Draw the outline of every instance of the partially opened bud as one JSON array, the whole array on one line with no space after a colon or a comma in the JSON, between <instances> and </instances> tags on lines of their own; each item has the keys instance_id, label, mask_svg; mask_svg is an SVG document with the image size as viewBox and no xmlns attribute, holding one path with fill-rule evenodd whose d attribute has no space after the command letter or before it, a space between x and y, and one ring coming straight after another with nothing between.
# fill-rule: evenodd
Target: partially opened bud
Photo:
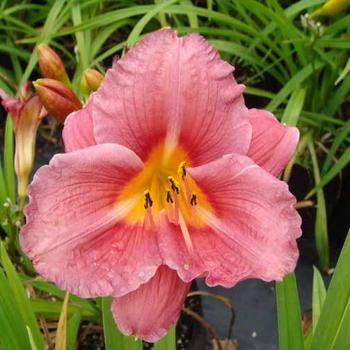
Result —
<instances>
[{"instance_id":1,"label":"partially opened bud","mask_svg":"<svg viewBox=\"0 0 350 350\"><path fill-rule=\"evenodd\" d=\"M25 198L28 181L34 163L36 135L37 129L43 116L42 109L43 109L38 97L34 96L23 102L8 96L2 91L0 91L0 95L2 99L2 106L6 109L13 119L16 145L15 156L15 170L18 181L18 193L21 198Z\"/></svg>"},{"instance_id":2,"label":"partially opened bud","mask_svg":"<svg viewBox=\"0 0 350 350\"><path fill-rule=\"evenodd\" d=\"M24 82L18 92L19 93L19 97L21 101L26 101L33 95L32 86L32 82L28 80Z\"/></svg>"},{"instance_id":3,"label":"partially opened bud","mask_svg":"<svg viewBox=\"0 0 350 350\"><path fill-rule=\"evenodd\" d=\"M48 78L58 80L65 84L65 85L70 86L70 81L66 71L63 63L61 59L54 50L45 44L38 45L38 61L41 74L44 78Z\"/></svg>"},{"instance_id":4,"label":"partially opened bud","mask_svg":"<svg viewBox=\"0 0 350 350\"><path fill-rule=\"evenodd\" d=\"M92 92L97 90L101 84L104 78L103 74L94 69L89 68L85 70L81 79L80 83L80 87L83 92L83 93L88 94Z\"/></svg>"},{"instance_id":5,"label":"partially opened bud","mask_svg":"<svg viewBox=\"0 0 350 350\"><path fill-rule=\"evenodd\" d=\"M37 96L33 96L27 101L25 103L19 114L18 120L15 126L15 138L16 142L15 163L15 169L18 179L18 193L21 198L25 197L29 177L33 166L35 155L36 132L41 120L42 112L42 105Z\"/></svg>"},{"instance_id":6,"label":"partially opened bud","mask_svg":"<svg viewBox=\"0 0 350 350\"><path fill-rule=\"evenodd\" d=\"M72 112L82 108L82 105L78 98L72 90L59 81L51 79L39 79L33 83L35 88L41 102L49 114L58 120L59 122L63 123L66 117Z\"/></svg>"},{"instance_id":7,"label":"partially opened bud","mask_svg":"<svg viewBox=\"0 0 350 350\"><path fill-rule=\"evenodd\" d=\"M23 108L24 102L14 97L8 96L6 92L4 90L0 89L0 95L1 103L3 107L11 116L14 124L16 125L17 121L19 117L20 110Z\"/></svg>"}]
</instances>

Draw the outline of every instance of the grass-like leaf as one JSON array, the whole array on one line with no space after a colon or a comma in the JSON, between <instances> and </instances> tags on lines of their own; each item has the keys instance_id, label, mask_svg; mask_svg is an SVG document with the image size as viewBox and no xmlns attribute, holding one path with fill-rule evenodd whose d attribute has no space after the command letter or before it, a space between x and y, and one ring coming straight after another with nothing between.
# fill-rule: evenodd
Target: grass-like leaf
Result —
<instances>
[{"instance_id":1,"label":"grass-like leaf","mask_svg":"<svg viewBox=\"0 0 350 350\"><path fill-rule=\"evenodd\" d=\"M312 328L314 333L321 313L321 312L326 296L326 289L324 283L324 282L320 273L316 267L314 267L313 270L313 281L312 302Z\"/></svg>"},{"instance_id":2,"label":"grass-like leaf","mask_svg":"<svg viewBox=\"0 0 350 350\"><path fill-rule=\"evenodd\" d=\"M15 203L16 195L16 185L15 181L14 162L14 140L13 125L12 120L10 116L8 116L6 121L5 132L4 155L4 174L7 191L7 193L12 202Z\"/></svg>"},{"instance_id":3,"label":"grass-like leaf","mask_svg":"<svg viewBox=\"0 0 350 350\"><path fill-rule=\"evenodd\" d=\"M303 87L297 87L293 92L286 107L281 120L283 122L290 126L296 126L298 123L299 117L304 105L305 98L307 89Z\"/></svg>"},{"instance_id":4,"label":"grass-like leaf","mask_svg":"<svg viewBox=\"0 0 350 350\"><path fill-rule=\"evenodd\" d=\"M328 237L327 218L326 203L322 187L316 191L317 203L316 211L315 230L315 234L316 246L319 258L320 267L323 271L327 271L329 268L329 248ZM312 164L314 176L316 187L321 181L319 166L314 146L312 139L308 145L311 157Z\"/></svg>"},{"instance_id":5,"label":"grass-like leaf","mask_svg":"<svg viewBox=\"0 0 350 350\"><path fill-rule=\"evenodd\" d=\"M350 231L349 231L337 264L335 271L328 289L327 295L323 305L321 313L314 335L311 347L311 350L331 350L350 349L350 284L349 265L350 257Z\"/></svg>"},{"instance_id":6,"label":"grass-like leaf","mask_svg":"<svg viewBox=\"0 0 350 350\"><path fill-rule=\"evenodd\" d=\"M278 335L279 349L288 350L303 350L304 346L303 335L302 333L300 308L299 299L295 275L294 273L290 273L280 282L276 282L276 295L277 307L278 329Z\"/></svg>"},{"instance_id":7,"label":"grass-like leaf","mask_svg":"<svg viewBox=\"0 0 350 350\"><path fill-rule=\"evenodd\" d=\"M68 320L67 327L67 350L75 350L76 346L75 347L79 333L79 329L81 321L81 315L79 312L75 312Z\"/></svg>"},{"instance_id":8,"label":"grass-like leaf","mask_svg":"<svg viewBox=\"0 0 350 350\"><path fill-rule=\"evenodd\" d=\"M306 199L308 199L313 195L320 189L326 185L335 177L339 174L342 170L350 161L350 145L345 151L339 158L332 168L322 176L321 181L309 192L305 198Z\"/></svg>"},{"instance_id":9,"label":"grass-like leaf","mask_svg":"<svg viewBox=\"0 0 350 350\"><path fill-rule=\"evenodd\" d=\"M118 329L115 323L111 312L111 308L112 298L108 297L102 299L103 322L105 341L106 350L113 350L117 349L124 350L142 350L143 348L142 342L132 337L127 337L122 334Z\"/></svg>"},{"instance_id":10,"label":"grass-like leaf","mask_svg":"<svg viewBox=\"0 0 350 350\"><path fill-rule=\"evenodd\" d=\"M1 258L3 266L5 271L15 300L19 308L21 314L26 325L30 330L34 342L38 350L44 350L44 344L43 339L41 335L39 327L25 290L19 277L7 254L6 250L3 244L1 244Z\"/></svg>"},{"instance_id":11,"label":"grass-like leaf","mask_svg":"<svg viewBox=\"0 0 350 350\"><path fill-rule=\"evenodd\" d=\"M17 304L12 290L2 268L0 268L0 342L0 348L2 349L21 350L30 348L30 344L26 327L26 325L21 315L21 313Z\"/></svg>"},{"instance_id":12,"label":"grass-like leaf","mask_svg":"<svg viewBox=\"0 0 350 350\"><path fill-rule=\"evenodd\" d=\"M155 342L154 349L155 350L176 350L176 328L174 325L169 331L166 336L165 336L156 343Z\"/></svg>"}]
</instances>

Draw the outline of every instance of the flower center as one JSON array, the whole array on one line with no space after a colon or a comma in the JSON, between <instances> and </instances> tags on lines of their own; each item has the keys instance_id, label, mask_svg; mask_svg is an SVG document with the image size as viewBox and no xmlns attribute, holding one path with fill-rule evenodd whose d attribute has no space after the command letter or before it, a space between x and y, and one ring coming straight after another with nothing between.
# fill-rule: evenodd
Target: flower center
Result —
<instances>
[{"instance_id":1,"label":"flower center","mask_svg":"<svg viewBox=\"0 0 350 350\"><path fill-rule=\"evenodd\" d=\"M179 225L184 235L185 241L188 234L187 225L199 227L205 225L196 213L198 205L207 210L213 211L205 195L186 170L186 166L190 164L186 152L179 146L175 147L170 153L165 151L164 144L159 144L150 154L148 159L145 163L144 169L125 186L118 198L118 203L128 202L131 203L126 215L125 220L130 224L143 223L150 227L154 227L158 225L159 221L159 214L163 209L170 222ZM130 198L134 198L134 200L130 202Z\"/></svg>"}]
</instances>

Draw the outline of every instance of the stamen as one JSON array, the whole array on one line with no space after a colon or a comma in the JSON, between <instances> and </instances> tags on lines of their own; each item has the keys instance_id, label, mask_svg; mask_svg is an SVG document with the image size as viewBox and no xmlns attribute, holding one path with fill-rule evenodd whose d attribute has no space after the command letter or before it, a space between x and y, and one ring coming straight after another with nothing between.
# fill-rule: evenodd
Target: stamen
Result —
<instances>
[{"instance_id":1,"label":"stamen","mask_svg":"<svg viewBox=\"0 0 350 350\"><path fill-rule=\"evenodd\" d=\"M177 224L178 224L179 220L179 206L178 197L176 192L174 192L174 223Z\"/></svg>"},{"instance_id":2,"label":"stamen","mask_svg":"<svg viewBox=\"0 0 350 350\"><path fill-rule=\"evenodd\" d=\"M151 208L153 204L153 199L152 201L151 195L149 190L146 190L144 193L144 199L145 199L144 203L144 207L145 209L150 208Z\"/></svg>"},{"instance_id":3,"label":"stamen","mask_svg":"<svg viewBox=\"0 0 350 350\"><path fill-rule=\"evenodd\" d=\"M179 223L180 227L188 252L192 254L193 252L193 246L190 235L188 229L188 228L182 214L180 212L179 217Z\"/></svg>"},{"instance_id":4,"label":"stamen","mask_svg":"<svg viewBox=\"0 0 350 350\"><path fill-rule=\"evenodd\" d=\"M184 178L185 177L187 173L186 168L186 162L184 161L182 162L181 162L178 168L178 174L180 178Z\"/></svg>"},{"instance_id":5,"label":"stamen","mask_svg":"<svg viewBox=\"0 0 350 350\"><path fill-rule=\"evenodd\" d=\"M198 198L196 193L194 192L192 192L191 197L190 203L192 206L196 206L198 203Z\"/></svg>"},{"instance_id":6,"label":"stamen","mask_svg":"<svg viewBox=\"0 0 350 350\"><path fill-rule=\"evenodd\" d=\"M166 199L167 203L173 203L174 201L171 195L171 191L170 190L166 190Z\"/></svg>"},{"instance_id":7,"label":"stamen","mask_svg":"<svg viewBox=\"0 0 350 350\"><path fill-rule=\"evenodd\" d=\"M178 183L173 176L168 176L168 180L174 193L179 194L180 192L180 187Z\"/></svg>"},{"instance_id":8,"label":"stamen","mask_svg":"<svg viewBox=\"0 0 350 350\"><path fill-rule=\"evenodd\" d=\"M147 207L149 208L146 208L145 215L144 224L147 229L155 230L156 228L156 226L153 218L152 211L151 207Z\"/></svg>"},{"instance_id":9,"label":"stamen","mask_svg":"<svg viewBox=\"0 0 350 350\"><path fill-rule=\"evenodd\" d=\"M144 223L147 229L155 230L155 225L152 213L152 209L153 201L151 197L151 194L149 190L145 190L147 191L144 191L144 200L145 216Z\"/></svg>"},{"instance_id":10,"label":"stamen","mask_svg":"<svg viewBox=\"0 0 350 350\"><path fill-rule=\"evenodd\" d=\"M179 176L182 180L184 185L185 191L185 195L188 205L190 202L191 197L190 194L191 194L190 187L188 183L186 167L186 162L184 161L182 162L181 162L178 168L178 174Z\"/></svg>"},{"instance_id":11,"label":"stamen","mask_svg":"<svg viewBox=\"0 0 350 350\"><path fill-rule=\"evenodd\" d=\"M166 188L166 203L167 201L168 205L166 205L166 211L168 218L169 221L173 223L175 222L174 204L174 199L173 197L170 189ZM173 195L176 196L176 194Z\"/></svg>"},{"instance_id":12,"label":"stamen","mask_svg":"<svg viewBox=\"0 0 350 350\"><path fill-rule=\"evenodd\" d=\"M178 195L180 192L180 187L178 183L173 176L169 176L168 179L169 182L174 195L174 223L177 224L178 224L179 220L179 206Z\"/></svg>"}]
</instances>

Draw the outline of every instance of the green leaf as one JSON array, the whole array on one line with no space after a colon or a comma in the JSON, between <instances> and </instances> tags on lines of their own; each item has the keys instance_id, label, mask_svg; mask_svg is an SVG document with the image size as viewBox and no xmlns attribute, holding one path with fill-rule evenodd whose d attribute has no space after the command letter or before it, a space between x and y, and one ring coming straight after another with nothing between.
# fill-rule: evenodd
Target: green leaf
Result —
<instances>
[{"instance_id":1,"label":"green leaf","mask_svg":"<svg viewBox=\"0 0 350 350\"><path fill-rule=\"evenodd\" d=\"M127 46L130 47L134 45L139 39L140 35L142 32L144 28L151 19L167 7L177 2L179 0L167 0L156 5L142 17L142 18L135 26L129 35L127 42Z\"/></svg>"},{"instance_id":2,"label":"green leaf","mask_svg":"<svg viewBox=\"0 0 350 350\"><path fill-rule=\"evenodd\" d=\"M166 14L162 11L160 11L158 17L159 22L161 26L162 27L166 27L168 26ZM159 4L163 2L163 0L154 0L155 5L156 4Z\"/></svg>"},{"instance_id":3,"label":"green leaf","mask_svg":"<svg viewBox=\"0 0 350 350\"><path fill-rule=\"evenodd\" d=\"M335 89L335 91L331 96L327 96L327 103L325 109L325 113L330 115L334 115L337 111L346 98L350 91L350 75L347 75L343 81L339 84L337 89Z\"/></svg>"},{"instance_id":4,"label":"green leaf","mask_svg":"<svg viewBox=\"0 0 350 350\"><path fill-rule=\"evenodd\" d=\"M117 349L124 350L142 350L143 346L141 341L131 337L124 336L118 329L115 323L111 312L111 308L112 298L108 297L102 299L102 305L103 321L105 341L106 350L113 350Z\"/></svg>"},{"instance_id":5,"label":"green leaf","mask_svg":"<svg viewBox=\"0 0 350 350\"><path fill-rule=\"evenodd\" d=\"M314 335L311 347L311 350L341 350L350 349L350 277L349 272L350 250L350 231L349 231L338 261L334 274L330 283L325 301L321 313Z\"/></svg>"},{"instance_id":6,"label":"green leaf","mask_svg":"<svg viewBox=\"0 0 350 350\"><path fill-rule=\"evenodd\" d=\"M267 90L262 89L250 86L247 86L245 89L244 93L247 95L251 95L261 97L265 97L270 99L274 98L275 94L274 93Z\"/></svg>"},{"instance_id":7,"label":"green leaf","mask_svg":"<svg viewBox=\"0 0 350 350\"><path fill-rule=\"evenodd\" d=\"M40 291L43 291L59 298L63 300L65 296L65 292L57 287L51 283L44 281L38 281L30 279L26 279L26 282L30 283L34 288ZM85 311L91 314L98 314L99 311L92 301L87 299L83 299L78 297L74 295L70 295L70 307L73 305L80 307L82 312Z\"/></svg>"},{"instance_id":8,"label":"green leaf","mask_svg":"<svg viewBox=\"0 0 350 350\"><path fill-rule=\"evenodd\" d=\"M313 334L312 327L311 325L307 330L304 336L304 350L310 350Z\"/></svg>"},{"instance_id":9,"label":"green leaf","mask_svg":"<svg viewBox=\"0 0 350 350\"><path fill-rule=\"evenodd\" d=\"M40 35L36 39L36 43L46 43L50 40L50 36L54 33L58 32L59 26L64 24L58 20L62 20L62 15L69 10L72 2L68 2L67 6L64 7L67 1L63 0L57 0L53 2L53 3L46 18L44 25L41 31L40 30ZM37 57L36 46L33 50L21 80L21 85L27 80L28 80L34 68L37 63ZM67 17L70 15L67 13Z\"/></svg>"},{"instance_id":10,"label":"green leaf","mask_svg":"<svg viewBox=\"0 0 350 350\"><path fill-rule=\"evenodd\" d=\"M312 325L313 333L314 333L317 325L326 296L326 289L324 283L324 282L320 273L316 267L313 267L314 275L313 273L313 278L312 311Z\"/></svg>"},{"instance_id":11,"label":"green leaf","mask_svg":"<svg viewBox=\"0 0 350 350\"><path fill-rule=\"evenodd\" d=\"M14 169L14 140L13 125L12 120L10 116L8 116L6 121L5 132L4 155L4 175L6 183L7 191L9 197L13 203L15 203L16 197L16 181Z\"/></svg>"},{"instance_id":12,"label":"green leaf","mask_svg":"<svg viewBox=\"0 0 350 350\"><path fill-rule=\"evenodd\" d=\"M28 334L29 339L31 348L31 350L38 350L36 345L31 331L29 327L27 325L26 327Z\"/></svg>"},{"instance_id":13,"label":"green leaf","mask_svg":"<svg viewBox=\"0 0 350 350\"><path fill-rule=\"evenodd\" d=\"M25 323L29 328L32 335L33 340L38 350L44 350L44 342L37 322L35 316L24 288L18 275L8 256L3 244L1 244L1 260L9 282L9 284L11 287L14 299L18 305L22 316Z\"/></svg>"},{"instance_id":14,"label":"green leaf","mask_svg":"<svg viewBox=\"0 0 350 350\"><path fill-rule=\"evenodd\" d=\"M335 85L338 85L350 72L350 57L347 61L347 62L344 68L338 77L335 82ZM350 41L349 42L350 44Z\"/></svg>"},{"instance_id":15,"label":"green leaf","mask_svg":"<svg viewBox=\"0 0 350 350\"><path fill-rule=\"evenodd\" d=\"M344 141L348 136L350 132L350 119L348 119L346 123L342 129L338 132L337 131L336 136L327 154L326 159L324 162L322 170L322 174L325 174L329 169L338 149L342 144Z\"/></svg>"},{"instance_id":16,"label":"green leaf","mask_svg":"<svg viewBox=\"0 0 350 350\"><path fill-rule=\"evenodd\" d=\"M88 68L90 61L91 48L90 47L91 39L89 29L84 31L79 31L75 32L75 36L77 44L77 51L76 55L77 55L76 69L74 78L73 83L73 87L76 89L78 86L79 80L84 70ZM71 13L72 11L72 20L74 25L80 25L83 21L80 1L73 1L72 8Z\"/></svg>"},{"instance_id":17,"label":"green leaf","mask_svg":"<svg viewBox=\"0 0 350 350\"><path fill-rule=\"evenodd\" d=\"M303 108L307 89L303 87L299 86L293 92L289 100L282 117L281 121L285 123L290 126L296 126L298 122L300 115L301 112Z\"/></svg>"},{"instance_id":18,"label":"green leaf","mask_svg":"<svg viewBox=\"0 0 350 350\"><path fill-rule=\"evenodd\" d=\"M154 346L154 350L176 350L176 326L173 326L169 331L166 336L165 336L158 341Z\"/></svg>"},{"instance_id":19,"label":"green leaf","mask_svg":"<svg viewBox=\"0 0 350 350\"><path fill-rule=\"evenodd\" d=\"M67 329L67 350L75 350L75 346L77 341L77 338L79 333L79 329L81 321L81 315L79 312L75 312L68 320Z\"/></svg>"},{"instance_id":20,"label":"green leaf","mask_svg":"<svg viewBox=\"0 0 350 350\"><path fill-rule=\"evenodd\" d=\"M46 319L51 320L57 320L60 314L62 306L62 302L46 300L42 299L32 299L31 302L31 307L34 312L39 315L43 315ZM92 312L77 305L70 304L68 310L68 317L71 317L75 313L81 313L82 319L87 320L98 323L101 321L100 314L96 312Z\"/></svg>"},{"instance_id":21,"label":"green leaf","mask_svg":"<svg viewBox=\"0 0 350 350\"><path fill-rule=\"evenodd\" d=\"M328 238L327 217L326 204L324 195L322 187L316 191L317 203L316 211L315 230L315 234L316 246L319 258L320 267L323 271L327 271L329 268L329 247ZM319 167L314 145L311 139L308 144L309 149L313 168L315 184L319 186L320 180L321 182Z\"/></svg>"},{"instance_id":22,"label":"green leaf","mask_svg":"<svg viewBox=\"0 0 350 350\"><path fill-rule=\"evenodd\" d=\"M4 274L2 268L0 268L0 342L0 348L2 349L21 350L30 348L30 344L27 329L19 308L17 304L12 290L7 279Z\"/></svg>"},{"instance_id":23,"label":"green leaf","mask_svg":"<svg viewBox=\"0 0 350 350\"><path fill-rule=\"evenodd\" d=\"M325 64L322 62L317 62L313 65L309 64L302 69L291 78L278 93L275 98L270 101L266 108L271 111L273 111L282 103L286 101L287 97L311 75L315 72L315 70L320 68Z\"/></svg>"},{"instance_id":24,"label":"green leaf","mask_svg":"<svg viewBox=\"0 0 350 350\"><path fill-rule=\"evenodd\" d=\"M327 173L322 176L321 180L315 188L310 191L304 199L308 199L313 195L321 188L323 187L330 182L333 178L339 174L342 170L350 161L350 145L337 161L334 165Z\"/></svg>"},{"instance_id":25,"label":"green leaf","mask_svg":"<svg viewBox=\"0 0 350 350\"><path fill-rule=\"evenodd\" d=\"M5 178L1 162L1 158L0 161L0 204L2 207L1 209L0 207L0 212L1 212L3 208L4 210L3 206L3 202L4 203L8 195L7 194L7 186L5 180Z\"/></svg>"},{"instance_id":26,"label":"green leaf","mask_svg":"<svg viewBox=\"0 0 350 350\"><path fill-rule=\"evenodd\" d=\"M195 14L188 14L188 18L190 26L193 29L198 28L199 25L197 15ZM184 5L194 6L191 0L180 0L180 3Z\"/></svg>"},{"instance_id":27,"label":"green leaf","mask_svg":"<svg viewBox=\"0 0 350 350\"><path fill-rule=\"evenodd\" d=\"M277 307L278 329L279 349L288 350L303 350L304 346L299 299L296 281L294 273L290 273L280 282L276 282L276 297Z\"/></svg>"}]
</instances>

